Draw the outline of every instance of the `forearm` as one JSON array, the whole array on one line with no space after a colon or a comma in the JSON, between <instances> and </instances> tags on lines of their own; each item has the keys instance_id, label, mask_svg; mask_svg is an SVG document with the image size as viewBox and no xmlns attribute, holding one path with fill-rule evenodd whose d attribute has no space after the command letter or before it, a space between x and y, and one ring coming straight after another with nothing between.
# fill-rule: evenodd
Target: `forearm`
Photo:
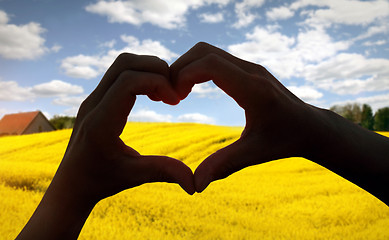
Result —
<instances>
[{"instance_id":1,"label":"forearm","mask_svg":"<svg viewBox=\"0 0 389 240\"><path fill-rule=\"evenodd\" d=\"M307 158L327 168L354 183L374 195L387 204L389 203L389 139L376 133L363 128L351 122L328 110L315 109L316 115L316 124L311 135L315 140L311 140L312 144L311 149L308 154Z\"/></svg>"},{"instance_id":2,"label":"forearm","mask_svg":"<svg viewBox=\"0 0 389 240\"><path fill-rule=\"evenodd\" d=\"M33 215L16 239L18 240L31 239L77 239L84 224L95 204L94 203L85 201L85 199L81 199L72 193L66 190L68 188L54 181L51 184Z\"/></svg>"}]
</instances>

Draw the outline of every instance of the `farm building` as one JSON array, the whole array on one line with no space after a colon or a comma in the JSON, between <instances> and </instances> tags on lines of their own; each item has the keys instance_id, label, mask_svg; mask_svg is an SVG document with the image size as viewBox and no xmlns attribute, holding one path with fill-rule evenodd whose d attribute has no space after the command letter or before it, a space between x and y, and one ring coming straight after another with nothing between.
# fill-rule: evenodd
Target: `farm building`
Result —
<instances>
[{"instance_id":1,"label":"farm building","mask_svg":"<svg viewBox=\"0 0 389 240\"><path fill-rule=\"evenodd\" d=\"M11 114L4 115L0 122L0 136L7 135L19 135L35 133L53 131L55 129L45 116L39 111L32 112L25 112L21 113Z\"/></svg>"}]
</instances>

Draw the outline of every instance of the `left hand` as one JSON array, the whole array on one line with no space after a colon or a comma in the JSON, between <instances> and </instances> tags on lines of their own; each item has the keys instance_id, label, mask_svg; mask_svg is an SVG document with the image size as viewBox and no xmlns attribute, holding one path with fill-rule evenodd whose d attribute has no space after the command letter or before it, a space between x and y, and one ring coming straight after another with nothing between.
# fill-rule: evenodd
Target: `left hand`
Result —
<instances>
[{"instance_id":1,"label":"left hand","mask_svg":"<svg viewBox=\"0 0 389 240\"><path fill-rule=\"evenodd\" d=\"M150 182L167 182L178 183L187 193L191 194L195 193L193 174L190 168L180 161L164 156L142 156L135 150L123 143L120 136L138 94L148 95L152 100L161 101L170 104L177 104L179 100L169 81L169 69L167 64L157 57L145 56L140 56L132 54L121 54L107 71L97 88L93 92L82 104L79 110L73 132L63 159L52 181L34 214L16 239L77 239L82 227L96 203L123 190Z\"/></svg>"},{"instance_id":2,"label":"left hand","mask_svg":"<svg viewBox=\"0 0 389 240\"><path fill-rule=\"evenodd\" d=\"M121 54L107 71L97 88L93 92L82 104L79 110L71 139L62 162L52 183L58 185L66 192L95 202L129 188L150 182L167 182L178 183L187 193L191 194L195 192L193 180L193 174L190 168L180 161L166 156L142 156L135 150L124 144L119 137L127 121L128 116L136 100L136 95L147 95L154 100L161 100L168 104L176 104L180 101L169 81L169 67L164 61L156 57L130 54Z\"/></svg>"}]
</instances>

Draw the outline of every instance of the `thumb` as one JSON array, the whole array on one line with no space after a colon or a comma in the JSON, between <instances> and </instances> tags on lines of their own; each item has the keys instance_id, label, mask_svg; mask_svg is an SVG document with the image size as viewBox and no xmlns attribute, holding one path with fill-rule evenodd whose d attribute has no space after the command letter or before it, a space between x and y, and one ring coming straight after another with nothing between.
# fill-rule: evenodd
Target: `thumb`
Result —
<instances>
[{"instance_id":1,"label":"thumb","mask_svg":"<svg viewBox=\"0 0 389 240\"><path fill-rule=\"evenodd\" d=\"M253 144L248 143L247 139L243 140L242 138L228 146L217 151L208 157L199 165L195 171L194 176L195 187L197 192L201 192L213 181L225 178L234 173L244 168L258 163L258 151L257 147Z\"/></svg>"},{"instance_id":2,"label":"thumb","mask_svg":"<svg viewBox=\"0 0 389 240\"><path fill-rule=\"evenodd\" d=\"M138 156L139 164L139 168L140 180L144 183L156 182L160 182L177 183L190 195L194 194L195 190L193 177L193 173L191 169L181 161L165 156Z\"/></svg>"}]
</instances>

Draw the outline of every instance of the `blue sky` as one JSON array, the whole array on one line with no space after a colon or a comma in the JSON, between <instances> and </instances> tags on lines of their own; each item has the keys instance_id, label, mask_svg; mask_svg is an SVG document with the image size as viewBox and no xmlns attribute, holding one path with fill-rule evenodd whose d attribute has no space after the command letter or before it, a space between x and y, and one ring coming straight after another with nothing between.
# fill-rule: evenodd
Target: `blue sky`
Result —
<instances>
[{"instance_id":1,"label":"blue sky","mask_svg":"<svg viewBox=\"0 0 389 240\"><path fill-rule=\"evenodd\" d=\"M370 1L336 0L323 1L313 0L280 1L276 0L190 0L186 1L174 0L115 0L65 1L43 0L0 0L0 116L13 112L41 110L49 117L56 115L75 115L81 102L95 87L106 70L118 54L125 51L140 54L157 55L170 64L199 41L205 41L217 46L241 58L263 65L294 93L305 101L319 107L328 108L333 105L351 102L368 103L376 110L389 105L389 0ZM139 97L129 119L139 121L197 122L225 125L245 125L244 112L233 101L210 82L195 86L189 97L177 106L170 106L152 101L143 96Z\"/></svg>"}]
</instances>

